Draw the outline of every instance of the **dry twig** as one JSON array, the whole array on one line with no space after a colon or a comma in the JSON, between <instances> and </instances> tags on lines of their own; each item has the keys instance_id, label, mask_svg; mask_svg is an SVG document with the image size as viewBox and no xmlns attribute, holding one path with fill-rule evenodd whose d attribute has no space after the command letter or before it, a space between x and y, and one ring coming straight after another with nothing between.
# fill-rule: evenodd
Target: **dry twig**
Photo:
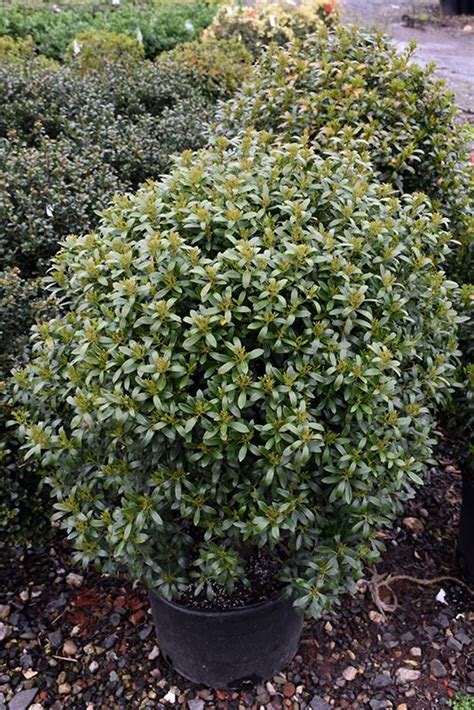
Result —
<instances>
[{"instance_id":1,"label":"dry twig","mask_svg":"<svg viewBox=\"0 0 474 710\"><path fill-rule=\"evenodd\" d=\"M429 586L441 583L447 581L453 582L461 586L465 589L474 597L474 591L464 581L452 576L441 576L429 579L419 578L407 575L378 574L374 568L372 578L365 581L371 594L372 599L378 610L386 620L386 613L393 613L398 609L399 605L397 596L392 587L395 582L406 581L422 586ZM387 590L393 601L390 603L385 601L380 597L383 589Z\"/></svg>"}]
</instances>

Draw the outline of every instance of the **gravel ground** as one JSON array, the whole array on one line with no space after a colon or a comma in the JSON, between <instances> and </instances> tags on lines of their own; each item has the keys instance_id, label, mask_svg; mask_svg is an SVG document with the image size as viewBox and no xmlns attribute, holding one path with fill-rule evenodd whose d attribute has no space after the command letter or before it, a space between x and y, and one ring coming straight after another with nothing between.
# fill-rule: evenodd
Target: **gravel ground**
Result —
<instances>
[{"instance_id":1,"label":"gravel ground","mask_svg":"<svg viewBox=\"0 0 474 710\"><path fill-rule=\"evenodd\" d=\"M226 710L263 709L324 710L328 708L426 710L444 706L457 690L474 694L473 626L474 614L473 596L453 582L425 586L404 582L395 585L399 608L384 619L365 584L354 598L344 597L338 611L306 626L298 655L287 669L264 685L234 694L194 686L167 669L157 648L144 589L130 585L125 579L75 569L70 563L68 546L58 535L51 546L22 549L1 549L2 565L0 572L6 586L0 599L0 710L47 709L101 710L173 707L194 710L217 707ZM460 502L460 470L446 451L439 458L439 466L430 470L429 483L410 504L391 535L386 535L387 551L378 567L378 573L408 574L422 579L457 574L454 559L454 545ZM435 600L441 588L447 593L444 602Z\"/></svg>"}]
</instances>

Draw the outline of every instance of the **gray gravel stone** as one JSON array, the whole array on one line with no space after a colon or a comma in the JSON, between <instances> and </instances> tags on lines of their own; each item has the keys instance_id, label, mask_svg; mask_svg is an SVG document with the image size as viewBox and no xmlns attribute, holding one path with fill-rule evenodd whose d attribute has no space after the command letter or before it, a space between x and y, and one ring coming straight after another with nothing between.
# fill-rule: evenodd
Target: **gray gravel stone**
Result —
<instances>
[{"instance_id":1,"label":"gray gravel stone","mask_svg":"<svg viewBox=\"0 0 474 710\"><path fill-rule=\"evenodd\" d=\"M114 626L118 626L121 622L121 618L119 614L115 612L116 613L112 613L110 617L110 623Z\"/></svg>"},{"instance_id":2,"label":"gray gravel stone","mask_svg":"<svg viewBox=\"0 0 474 710\"><path fill-rule=\"evenodd\" d=\"M3 623L4 622L0 622L0 641L3 641L7 639L12 633L12 627Z\"/></svg>"},{"instance_id":3,"label":"gray gravel stone","mask_svg":"<svg viewBox=\"0 0 474 710\"><path fill-rule=\"evenodd\" d=\"M436 622L439 627L443 629L449 628L450 624L450 619L443 614L440 614L437 619Z\"/></svg>"},{"instance_id":4,"label":"gray gravel stone","mask_svg":"<svg viewBox=\"0 0 474 710\"><path fill-rule=\"evenodd\" d=\"M446 644L449 649L457 652L461 652L462 650L462 645L460 641L453 637L450 637L447 642L447 644Z\"/></svg>"},{"instance_id":5,"label":"gray gravel stone","mask_svg":"<svg viewBox=\"0 0 474 710\"><path fill-rule=\"evenodd\" d=\"M34 699L38 691L38 688L31 688L33 689L23 690L16 694L10 701L8 706L8 710L26 710L30 706Z\"/></svg>"},{"instance_id":6,"label":"gray gravel stone","mask_svg":"<svg viewBox=\"0 0 474 710\"><path fill-rule=\"evenodd\" d=\"M470 636L464 631L461 631L454 635L455 640L457 640L460 644L465 645L470 645L470 644L472 640Z\"/></svg>"},{"instance_id":7,"label":"gray gravel stone","mask_svg":"<svg viewBox=\"0 0 474 710\"><path fill-rule=\"evenodd\" d=\"M32 668L33 664L33 659L30 653L23 653L20 658L19 662L22 669L22 670L26 670Z\"/></svg>"},{"instance_id":8,"label":"gray gravel stone","mask_svg":"<svg viewBox=\"0 0 474 710\"><path fill-rule=\"evenodd\" d=\"M48 634L48 639L52 647L55 648L59 647L61 645L63 637L62 633L60 630L56 630Z\"/></svg>"},{"instance_id":9,"label":"gray gravel stone","mask_svg":"<svg viewBox=\"0 0 474 710\"><path fill-rule=\"evenodd\" d=\"M375 689L382 689L393 683L392 682L391 676L383 673L375 676L371 682L371 686Z\"/></svg>"},{"instance_id":10,"label":"gray gravel stone","mask_svg":"<svg viewBox=\"0 0 474 710\"><path fill-rule=\"evenodd\" d=\"M118 638L117 634L112 634L108 636L107 636L104 641L104 648L109 649L111 649L115 644Z\"/></svg>"},{"instance_id":11,"label":"gray gravel stone","mask_svg":"<svg viewBox=\"0 0 474 710\"><path fill-rule=\"evenodd\" d=\"M153 628L150 624L142 629L141 629L139 633L139 637L141 640L145 640L150 634Z\"/></svg>"},{"instance_id":12,"label":"gray gravel stone","mask_svg":"<svg viewBox=\"0 0 474 710\"><path fill-rule=\"evenodd\" d=\"M401 684L405 684L411 682L413 682L419 679L421 675L420 671L404 667L401 667L396 671L397 683Z\"/></svg>"},{"instance_id":13,"label":"gray gravel stone","mask_svg":"<svg viewBox=\"0 0 474 710\"><path fill-rule=\"evenodd\" d=\"M447 673L447 669L439 659L433 659L430 664L430 669L432 674L437 678L442 678L446 677Z\"/></svg>"},{"instance_id":14,"label":"gray gravel stone","mask_svg":"<svg viewBox=\"0 0 474 710\"><path fill-rule=\"evenodd\" d=\"M425 631L431 640L432 639L437 635L440 633L438 628L435 626L430 625L425 627Z\"/></svg>"},{"instance_id":15,"label":"gray gravel stone","mask_svg":"<svg viewBox=\"0 0 474 710\"><path fill-rule=\"evenodd\" d=\"M372 710L385 710L390 707L391 707L391 703L385 700L371 700L369 704L371 709Z\"/></svg>"},{"instance_id":16,"label":"gray gravel stone","mask_svg":"<svg viewBox=\"0 0 474 710\"><path fill-rule=\"evenodd\" d=\"M188 704L189 710L203 710L204 708L204 700L197 698L192 699L188 700Z\"/></svg>"},{"instance_id":17,"label":"gray gravel stone","mask_svg":"<svg viewBox=\"0 0 474 710\"><path fill-rule=\"evenodd\" d=\"M310 703L310 706L311 710L332 710L331 706L319 696L314 696Z\"/></svg>"}]
</instances>

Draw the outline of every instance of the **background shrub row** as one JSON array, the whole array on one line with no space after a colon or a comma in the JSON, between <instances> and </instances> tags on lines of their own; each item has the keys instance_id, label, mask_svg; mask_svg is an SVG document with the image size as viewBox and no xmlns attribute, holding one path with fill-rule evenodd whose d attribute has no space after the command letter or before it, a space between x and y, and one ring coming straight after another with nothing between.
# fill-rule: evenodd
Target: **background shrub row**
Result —
<instances>
[{"instance_id":1,"label":"background shrub row","mask_svg":"<svg viewBox=\"0 0 474 710\"><path fill-rule=\"evenodd\" d=\"M251 58L234 40L221 43L212 42L203 49L198 45L188 45L157 63L143 62L129 66L107 62L101 71L77 72L74 67L46 68L35 63L7 64L0 68L0 103L5 107L0 118L0 254L4 264L19 267L23 275L30 277L43 273L60 240L70 233L87 231L96 223L98 209L103 207L115 192L133 189L147 179L156 179L168 168L172 153L205 145L205 126L213 115L217 98L225 96L240 82Z\"/></svg>"},{"instance_id":2,"label":"background shrub row","mask_svg":"<svg viewBox=\"0 0 474 710\"><path fill-rule=\"evenodd\" d=\"M92 30L97 31L104 30L136 38L137 34L141 38L146 56L151 59L161 52L171 49L179 43L195 39L212 20L216 9L216 3L199 0L191 0L187 2L162 2L156 6L150 5L136 6L127 4L116 8L101 9L85 6L72 9L62 9L56 12L46 9L40 9L17 6L0 8L0 35L7 35L14 38L22 38L31 37L40 52L48 57L59 60L64 58L69 45L79 33Z\"/></svg>"}]
</instances>

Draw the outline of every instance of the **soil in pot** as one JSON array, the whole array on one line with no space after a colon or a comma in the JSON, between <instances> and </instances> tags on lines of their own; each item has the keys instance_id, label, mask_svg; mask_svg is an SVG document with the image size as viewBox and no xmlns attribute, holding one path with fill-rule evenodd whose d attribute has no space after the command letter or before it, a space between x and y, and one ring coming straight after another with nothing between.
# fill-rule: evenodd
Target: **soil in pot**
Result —
<instances>
[{"instance_id":1,"label":"soil in pot","mask_svg":"<svg viewBox=\"0 0 474 710\"><path fill-rule=\"evenodd\" d=\"M282 586L277 577L280 567L280 562L274 557L264 551L250 553L245 565L246 573L250 582L250 587L238 582L234 590L230 593L217 584L212 584L213 598L209 600L205 590L196 595L194 585L190 585L186 591L182 593L179 603L192 608L222 610L241 607L262 602L277 596L282 590Z\"/></svg>"}]
</instances>

